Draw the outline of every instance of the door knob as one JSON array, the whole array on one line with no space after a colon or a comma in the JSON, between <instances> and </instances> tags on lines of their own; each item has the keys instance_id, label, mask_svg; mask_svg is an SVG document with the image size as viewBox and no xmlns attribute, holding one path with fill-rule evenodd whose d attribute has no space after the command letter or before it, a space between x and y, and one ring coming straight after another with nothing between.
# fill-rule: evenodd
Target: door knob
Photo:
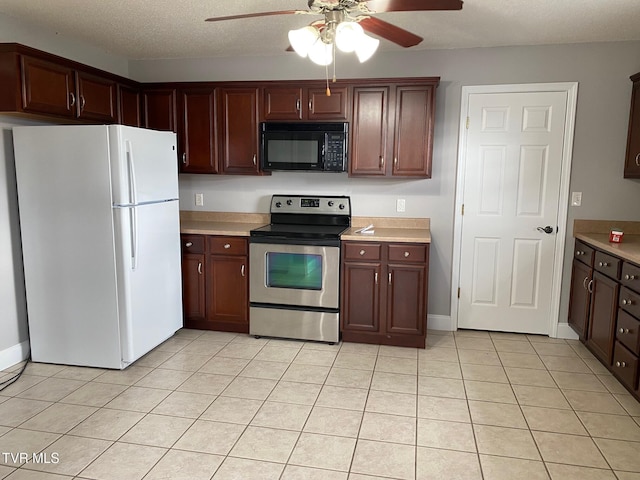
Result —
<instances>
[{"instance_id":1,"label":"door knob","mask_svg":"<svg viewBox=\"0 0 640 480\"><path fill-rule=\"evenodd\" d=\"M544 226L546 227L537 227L537 230L544 233L549 234L553 233L554 231L553 227L549 226Z\"/></svg>"}]
</instances>

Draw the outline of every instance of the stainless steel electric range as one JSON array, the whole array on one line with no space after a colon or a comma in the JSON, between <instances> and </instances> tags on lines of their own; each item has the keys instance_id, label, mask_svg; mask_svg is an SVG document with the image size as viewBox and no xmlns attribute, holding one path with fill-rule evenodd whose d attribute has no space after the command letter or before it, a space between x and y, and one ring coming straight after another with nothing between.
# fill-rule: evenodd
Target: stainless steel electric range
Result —
<instances>
[{"instance_id":1,"label":"stainless steel electric range","mask_svg":"<svg viewBox=\"0 0 640 480\"><path fill-rule=\"evenodd\" d=\"M340 269L340 236L351 224L351 206L349 196L339 196L273 195L270 209L271 223L250 232L249 260L250 264L250 335L322 341L332 343L339 342Z\"/></svg>"}]
</instances>

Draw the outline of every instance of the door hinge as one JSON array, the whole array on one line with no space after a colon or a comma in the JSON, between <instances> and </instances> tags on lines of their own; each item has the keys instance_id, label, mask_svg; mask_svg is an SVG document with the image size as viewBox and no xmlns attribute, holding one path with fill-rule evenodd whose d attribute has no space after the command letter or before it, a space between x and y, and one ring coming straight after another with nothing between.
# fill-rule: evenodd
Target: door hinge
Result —
<instances>
[{"instance_id":1,"label":"door hinge","mask_svg":"<svg viewBox=\"0 0 640 480\"><path fill-rule=\"evenodd\" d=\"M460 298L460 294L461 290L459 286L457 292L457 297Z\"/></svg>"},{"instance_id":2,"label":"door hinge","mask_svg":"<svg viewBox=\"0 0 640 480\"><path fill-rule=\"evenodd\" d=\"M470 117L467 116L466 119L466 129L469 129L470 123Z\"/></svg>"},{"instance_id":3,"label":"door hinge","mask_svg":"<svg viewBox=\"0 0 640 480\"><path fill-rule=\"evenodd\" d=\"M464 204L462 204L461 210L461 214L463 217L464 213Z\"/></svg>"}]
</instances>

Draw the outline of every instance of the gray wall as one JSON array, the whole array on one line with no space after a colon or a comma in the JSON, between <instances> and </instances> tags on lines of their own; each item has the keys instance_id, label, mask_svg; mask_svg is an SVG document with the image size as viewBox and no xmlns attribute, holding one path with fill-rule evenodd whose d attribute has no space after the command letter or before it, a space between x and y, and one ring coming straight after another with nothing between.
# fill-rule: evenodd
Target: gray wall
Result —
<instances>
[{"instance_id":1,"label":"gray wall","mask_svg":"<svg viewBox=\"0 0 640 480\"><path fill-rule=\"evenodd\" d=\"M421 51L378 54L362 66L345 55L338 58L337 78L440 76L441 84L437 91L433 178L426 180L390 180L349 178L345 175L284 173L258 178L181 175L181 208L194 210L194 193L203 192L205 197L205 210L251 212L267 212L269 194L280 192L338 193L351 195L355 215L380 216L431 217L433 238L430 270L429 315L450 315L450 301L454 212L458 135L462 86L489 84L511 84L545 82L579 82L571 190L584 192L582 207L570 207L568 222L564 230L567 240L566 254L570 260L573 243L571 232L574 218L640 220L640 181L623 179L622 172L625 152L631 87L629 76L640 71L640 42L611 43ZM244 80L263 79L299 79L322 78L325 70L293 54L276 57L139 61L130 62L130 73L135 79L145 81ZM571 263L565 259L560 321L566 321ZM406 198L407 213L395 214L396 198Z\"/></svg>"}]
</instances>

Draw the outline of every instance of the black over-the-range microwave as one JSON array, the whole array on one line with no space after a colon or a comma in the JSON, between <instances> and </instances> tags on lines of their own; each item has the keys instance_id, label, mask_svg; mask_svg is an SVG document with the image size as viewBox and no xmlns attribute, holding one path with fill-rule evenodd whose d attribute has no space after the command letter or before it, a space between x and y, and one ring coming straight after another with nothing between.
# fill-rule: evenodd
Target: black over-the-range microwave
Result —
<instances>
[{"instance_id":1,"label":"black over-the-range microwave","mask_svg":"<svg viewBox=\"0 0 640 480\"><path fill-rule=\"evenodd\" d=\"M332 123L310 122L264 122L260 124L261 144L260 161L262 171L307 171L330 172L343 172L347 170L348 122Z\"/></svg>"}]
</instances>

